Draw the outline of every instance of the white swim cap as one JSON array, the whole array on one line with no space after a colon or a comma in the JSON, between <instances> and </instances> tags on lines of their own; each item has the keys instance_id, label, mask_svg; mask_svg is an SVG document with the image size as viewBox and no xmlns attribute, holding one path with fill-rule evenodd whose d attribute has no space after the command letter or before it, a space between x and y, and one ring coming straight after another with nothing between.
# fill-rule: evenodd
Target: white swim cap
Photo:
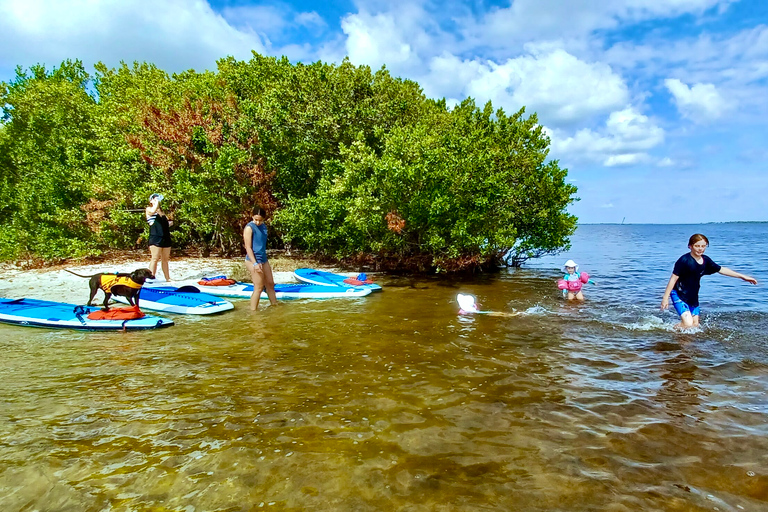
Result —
<instances>
[{"instance_id":1,"label":"white swim cap","mask_svg":"<svg viewBox=\"0 0 768 512\"><path fill-rule=\"evenodd\" d=\"M461 309L466 312L473 313L479 312L476 306L475 297L471 295L467 295L459 293L457 296L457 301Z\"/></svg>"}]
</instances>

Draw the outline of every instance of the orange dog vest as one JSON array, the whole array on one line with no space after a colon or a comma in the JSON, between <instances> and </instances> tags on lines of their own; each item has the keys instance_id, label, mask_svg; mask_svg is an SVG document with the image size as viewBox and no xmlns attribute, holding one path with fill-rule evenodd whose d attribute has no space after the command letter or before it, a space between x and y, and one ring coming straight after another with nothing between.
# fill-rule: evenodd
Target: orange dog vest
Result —
<instances>
[{"instance_id":1,"label":"orange dog vest","mask_svg":"<svg viewBox=\"0 0 768 512\"><path fill-rule=\"evenodd\" d=\"M100 279L100 288L106 293L111 293L112 288L117 285L121 285L129 287L129 288L138 289L142 288L142 285L134 281L129 277L119 276L112 274L103 274Z\"/></svg>"}]
</instances>

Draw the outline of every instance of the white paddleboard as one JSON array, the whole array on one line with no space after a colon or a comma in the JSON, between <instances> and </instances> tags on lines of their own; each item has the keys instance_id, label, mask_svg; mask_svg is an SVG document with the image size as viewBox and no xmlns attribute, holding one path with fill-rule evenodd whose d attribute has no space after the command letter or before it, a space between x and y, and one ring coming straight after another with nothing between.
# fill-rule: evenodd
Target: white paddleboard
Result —
<instances>
[{"instance_id":1,"label":"white paddleboard","mask_svg":"<svg viewBox=\"0 0 768 512\"><path fill-rule=\"evenodd\" d=\"M221 297L199 291L200 286L180 288L169 286L154 286L152 287L143 287L139 292L139 308L144 309L179 314L202 315L215 314L234 309L234 305ZM125 297L113 295L113 299L121 303L130 304Z\"/></svg>"}]
</instances>

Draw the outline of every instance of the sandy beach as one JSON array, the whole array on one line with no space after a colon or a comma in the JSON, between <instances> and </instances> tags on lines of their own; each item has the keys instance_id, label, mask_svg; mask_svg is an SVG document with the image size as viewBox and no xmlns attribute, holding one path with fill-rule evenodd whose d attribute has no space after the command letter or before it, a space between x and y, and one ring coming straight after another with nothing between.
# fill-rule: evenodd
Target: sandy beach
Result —
<instances>
[{"instance_id":1,"label":"sandy beach","mask_svg":"<svg viewBox=\"0 0 768 512\"><path fill-rule=\"evenodd\" d=\"M147 268L148 259L132 259L117 263L110 262L82 265L66 265L53 268L24 269L8 264L0 265L0 298L31 298L63 302L84 303L89 296L87 280L69 273L65 269L87 276L102 272L131 272L139 268ZM241 258L213 258L181 257L170 261L170 270L172 278L171 285L175 282L222 274L230 276L237 271L239 276L244 274ZM290 271L275 271L274 276L276 283L290 283L297 282ZM157 278L163 280L163 274L158 265ZM100 301L103 296L99 293L94 302Z\"/></svg>"}]
</instances>

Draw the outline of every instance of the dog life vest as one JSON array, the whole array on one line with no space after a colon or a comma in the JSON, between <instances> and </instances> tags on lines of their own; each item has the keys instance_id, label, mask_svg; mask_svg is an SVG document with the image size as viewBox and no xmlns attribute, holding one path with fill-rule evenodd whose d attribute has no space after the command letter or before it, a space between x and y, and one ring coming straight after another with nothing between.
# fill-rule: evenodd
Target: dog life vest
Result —
<instances>
[{"instance_id":1,"label":"dog life vest","mask_svg":"<svg viewBox=\"0 0 768 512\"><path fill-rule=\"evenodd\" d=\"M117 285L121 285L129 287L129 288L138 289L142 288L142 285L134 281L129 277L119 276L112 274L103 274L100 279L100 288L106 293L111 293L112 288Z\"/></svg>"}]
</instances>

